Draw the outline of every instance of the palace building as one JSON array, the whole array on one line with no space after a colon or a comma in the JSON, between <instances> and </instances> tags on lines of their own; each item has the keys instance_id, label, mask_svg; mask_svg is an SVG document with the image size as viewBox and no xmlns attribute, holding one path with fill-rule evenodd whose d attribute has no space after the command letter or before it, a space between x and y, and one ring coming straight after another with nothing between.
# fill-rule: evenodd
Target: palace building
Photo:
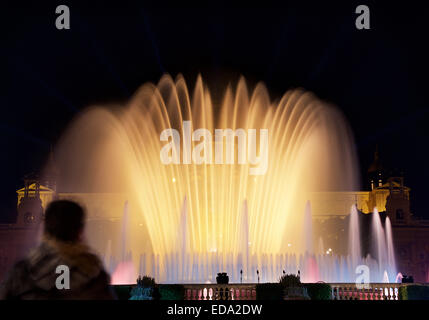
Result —
<instances>
[{"instance_id":1,"label":"palace building","mask_svg":"<svg viewBox=\"0 0 429 320\"><path fill-rule=\"evenodd\" d=\"M347 227L341 221L345 221L354 203L362 216L369 216L375 207L383 217L388 216L392 223L394 246L397 264L397 269L405 275L412 276L416 282L429 282L429 220L420 220L415 218L410 211L410 188L404 186L404 176L390 176L384 171L379 159L378 152L376 152L374 162L368 170L368 190L351 192L332 192L314 193L310 195L310 199L314 219L317 223L328 224L334 221L340 221L340 224L334 227L343 231ZM26 254L30 248L36 245L35 241L38 237L44 209L53 199L64 199L73 200L83 205L87 209L90 232L105 232L120 222L127 198L126 194L110 193L69 193L57 192L55 179L56 174L54 169L50 174L45 175L45 179L41 180L36 176L28 176L24 178L24 187L17 191L17 218L15 223L9 224L0 224L0 282L14 262ZM334 233L333 238L339 239Z\"/></svg>"}]
</instances>

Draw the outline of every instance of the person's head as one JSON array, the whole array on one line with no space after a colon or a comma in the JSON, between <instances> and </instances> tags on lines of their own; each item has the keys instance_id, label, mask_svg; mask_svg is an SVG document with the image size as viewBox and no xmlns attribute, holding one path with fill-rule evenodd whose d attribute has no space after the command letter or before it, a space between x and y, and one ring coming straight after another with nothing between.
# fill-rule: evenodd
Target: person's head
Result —
<instances>
[{"instance_id":1,"label":"person's head","mask_svg":"<svg viewBox=\"0 0 429 320\"><path fill-rule=\"evenodd\" d=\"M63 241L75 242L79 240L84 228L85 212L81 206L74 202L66 200L58 200L50 203L45 212L44 227L44 233L48 236Z\"/></svg>"}]
</instances>

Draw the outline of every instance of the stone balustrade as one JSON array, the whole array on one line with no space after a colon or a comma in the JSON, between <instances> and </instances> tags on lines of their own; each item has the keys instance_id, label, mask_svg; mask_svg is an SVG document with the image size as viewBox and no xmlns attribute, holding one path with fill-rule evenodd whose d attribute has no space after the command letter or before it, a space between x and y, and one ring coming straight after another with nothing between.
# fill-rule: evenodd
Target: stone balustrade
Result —
<instances>
[{"instance_id":1,"label":"stone balustrade","mask_svg":"<svg viewBox=\"0 0 429 320\"><path fill-rule=\"evenodd\" d=\"M394 283L373 283L365 285L361 285L364 287L357 287L357 285L353 283L331 283L332 291L332 295L334 300L399 300L399 288L404 284Z\"/></svg>"},{"instance_id":2,"label":"stone balustrade","mask_svg":"<svg viewBox=\"0 0 429 320\"><path fill-rule=\"evenodd\" d=\"M185 284L185 300L256 300L256 284ZM335 300L399 300L399 288L407 284L387 283L372 283L362 288L357 287L355 283L330 283L332 290L332 298Z\"/></svg>"},{"instance_id":3,"label":"stone balustrade","mask_svg":"<svg viewBox=\"0 0 429 320\"><path fill-rule=\"evenodd\" d=\"M256 284L185 284L185 295L184 299L187 300L256 300Z\"/></svg>"}]
</instances>

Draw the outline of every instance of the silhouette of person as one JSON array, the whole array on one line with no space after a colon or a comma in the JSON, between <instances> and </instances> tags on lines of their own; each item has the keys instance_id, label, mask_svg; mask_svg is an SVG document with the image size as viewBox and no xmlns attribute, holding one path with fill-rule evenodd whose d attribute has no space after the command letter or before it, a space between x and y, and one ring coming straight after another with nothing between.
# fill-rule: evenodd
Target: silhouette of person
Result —
<instances>
[{"instance_id":1,"label":"silhouette of person","mask_svg":"<svg viewBox=\"0 0 429 320\"><path fill-rule=\"evenodd\" d=\"M82 240L84 228L85 213L81 206L74 202L65 200L59 200L51 203L45 211L44 230L41 243L29 253L27 257L15 265L6 279L4 285L0 287L0 299L38 300L42 299L103 300L116 298L110 286L110 277L104 269L101 261Z\"/></svg>"}]
</instances>

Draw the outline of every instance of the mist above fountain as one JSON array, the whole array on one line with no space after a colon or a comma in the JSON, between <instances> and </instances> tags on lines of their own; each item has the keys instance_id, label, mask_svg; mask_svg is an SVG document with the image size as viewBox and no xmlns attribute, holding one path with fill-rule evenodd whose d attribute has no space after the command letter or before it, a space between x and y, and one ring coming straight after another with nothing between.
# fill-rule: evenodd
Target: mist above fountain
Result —
<instances>
[{"instance_id":1,"label":"mist above fountain","mask_svg":"<svg viewBox=\"0 0 429 320\"><path fill-rule=\"evenodd\" d=\"M91 107L76 118L61 140L57 152L61 177L57 187L62 191L81 193L126 194L123 230L113 234L105 234L105 247L97 249L112 256L105 259L115 268L127 273L151 274L160 282L200 282L213 281L217 272L224 271L229 272L231 281L240 281L240 269L246 282L255 281L256 270L261 271L261 281L276 281L282 271L293 272L304 270L309 280L337 280L339 274L349 274L347 257L333 259L314 251L311 222L311 204L306 205L310 192L327 191L349 191L357 189L357 166L352 134L343 116L336 108L321 101L312 94L300 89L290 90L277 101L270 100L266 88L260 82L250 93L243 77L234 90L228 85L221 103L214 106L209 91L199 76L191 98L184 78L180 75L174 80L166 74L156 86L150 83L143 85L126 105ZM239 161L239 155L234 151L234 163L215 163L163 164L159 153L166 144L159 139L163 130L173 128L179 132L185 132L184 124L190 124L193 131L202 127L213 133L217 129L268 130L269 144L267 173L257 176L249 174L252 163ZM196 149L197 142L192 140L189 145L182 144L182 155ZM355 238L352 247L352 261L359 261ZM99 218L117 216L118 212L97 212Z\"/></svg>"}]
</instances>

